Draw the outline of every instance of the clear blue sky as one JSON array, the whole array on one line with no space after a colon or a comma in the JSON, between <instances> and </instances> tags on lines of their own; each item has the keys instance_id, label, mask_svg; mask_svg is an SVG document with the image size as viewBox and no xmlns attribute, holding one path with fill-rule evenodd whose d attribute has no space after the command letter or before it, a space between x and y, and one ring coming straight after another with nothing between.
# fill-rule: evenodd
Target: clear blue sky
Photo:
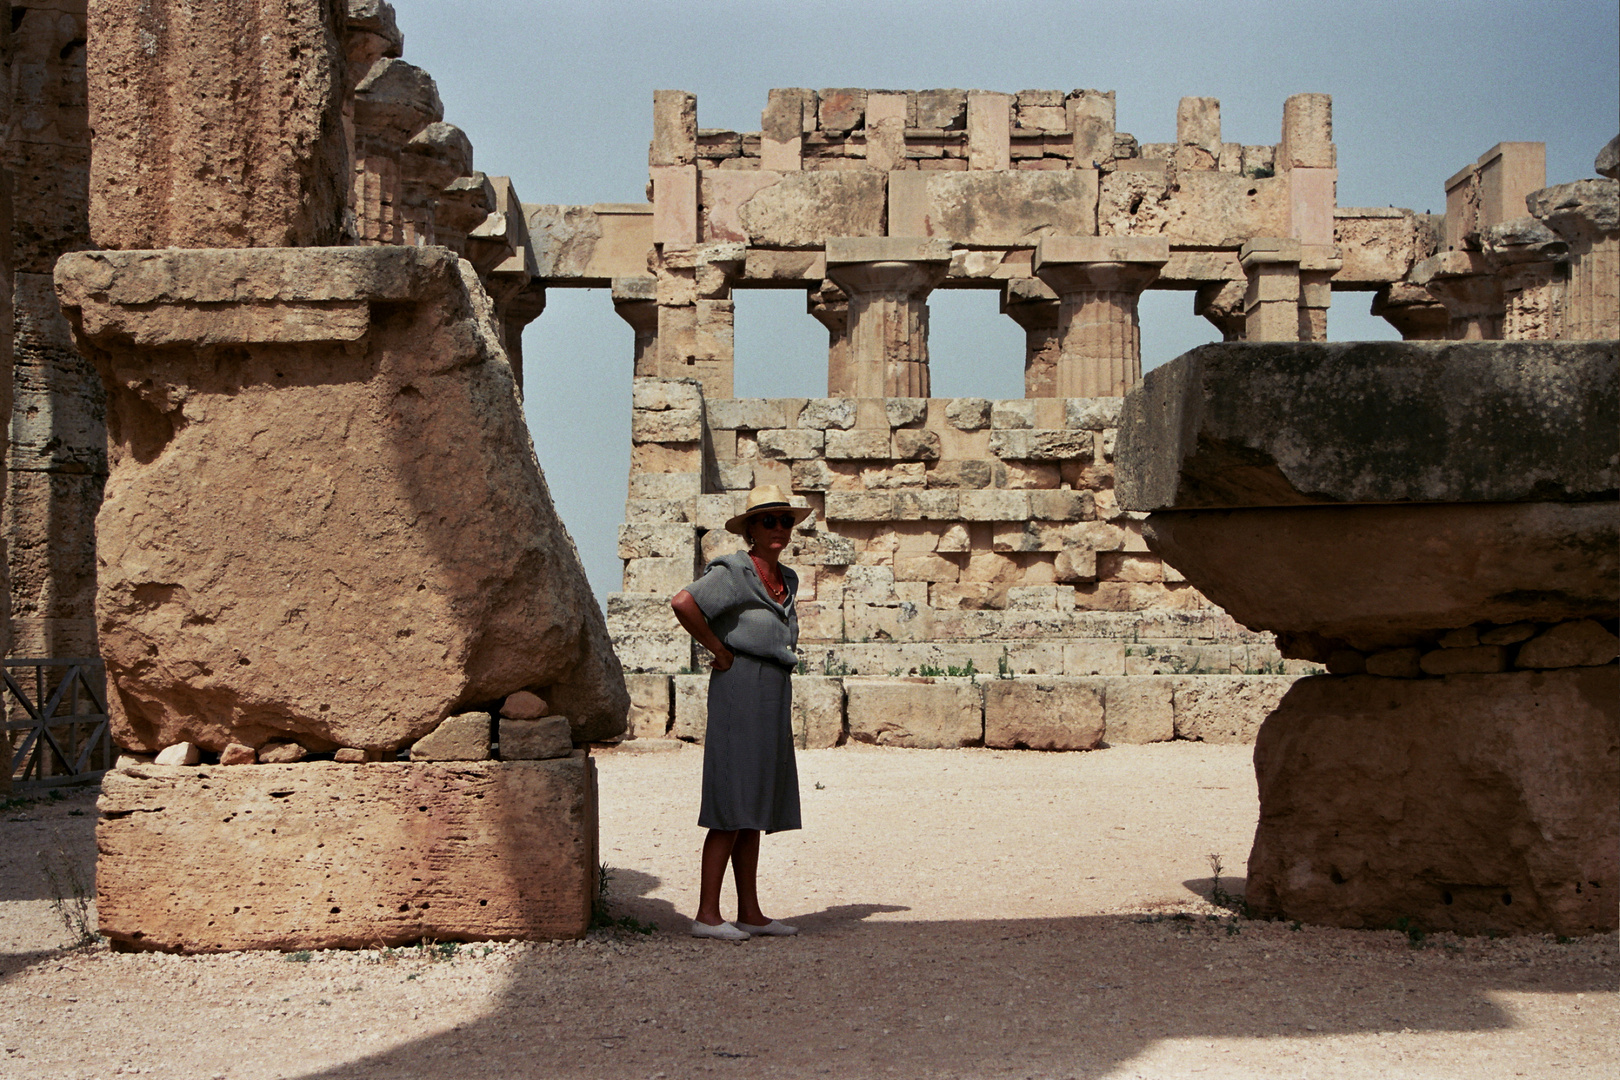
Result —
<instances>
[{"instance_id":1,"label":"clear blue sky","mask_svg":"<svg viewBox=\"0 0 1620 1080\"><path fill-rule=\"evenodd\" d=\"M525 202L583 203L643 200L653 89L695 91L700 126L755 130L770 87L1114 89L1120 128L1144 142L1174 141L1176 103L1185 94L1218 97L1225 140L1264 145L1278 140L1283 99L1301 91L1333 94L1341 205L1443 210L1443 180L1499 141L1544 141L1550 184L1590 176L1596 151L1620 129L1620 7L1612 0L1527 3L1334 0L1299 2L1058 0L738 2L503 3L498 0L395 0L409 60L434 75L450 120L472 139L478 169L511 176ZM628 471L631 334L602 290L550 290L547 310L525 333L526 410L542 465L599 597L620 585L615 548ZM934 293L931 346L936 396L1021 397L1022 331L997 311L994 292ZM744 292L737 304L737 393L744 396L810 396L825 393L825 333L795 292ZM1191 293L1149 293L1142 308L1144 365L1151 368L1216 335L1191 313ZM1334 340L1395 336L1388 325L1367 315L1367 293L1336 296L1328 332Z\"/></svg>"}]
</instances>

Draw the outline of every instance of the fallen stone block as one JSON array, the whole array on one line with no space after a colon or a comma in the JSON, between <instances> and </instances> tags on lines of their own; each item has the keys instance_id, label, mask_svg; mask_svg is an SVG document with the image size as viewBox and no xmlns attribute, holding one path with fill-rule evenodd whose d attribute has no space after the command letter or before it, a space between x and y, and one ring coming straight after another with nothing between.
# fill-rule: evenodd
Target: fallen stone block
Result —
<instances>
[{"instance_id":1,"label":"fallen stone block","mask_svg":"<svg viewBox=\"0 0 1620 1080\"><path fill-rule=\"evenodd\" d=\"M1525 669L1556 668L1603 665L1613 661L1620 650L1620 640L1592 619L1561 623L1550 628L1520 647L1514 666Z\"/></svg>"},{"instance_id":2,"label":"fallen stone block","mask_svg":"<svg viewBox=\"0 0 1620 1080\"><path fill-rule=\"evenodd\" d=\"M543 760L568 756L574 749L569 725L566 717L549 716L535 719L513 719L502 717L498 722L498 737L501 759L505 761Z\"/></svg>"},{"instance_id":3,"label":"fallen stone block","mask_svg":"<svg viewBox=\"0 0 1620 1080\"><path fill-rule=\"evenodd\" d=\"M507 697L503 703L500 712L500 717L518 720L533 720L548 715L548 706L545 700L539 696L528 691L520 691Z\"/></svg>"},{"instance_id":4,"label":"fallen stone block","mask_svg":"<svg viewBox=\"0 0 1620 1080\"><path fill-rule=\"evenodd\" d=\"M481 761L490 758L491 718L488 713L472 712L449 717L436 728L410 747L411 761Z\"/></svg>"},{"instance_id":5,"label":"fallen stone block","mask_svg":"<svg viewBox=\"0 0 1620 1080\"><path fill-rule=\"evenodd\" d=\"M842 680L836 677L795 675L792 680L792 697L791 718L795 745L803 749L818 749L836 747L844 738L844 697Z\"/></svg>"},{"instance_id":6,"label":"fallen stone block","mask_svg":"<svg viewBox=\"0 0 1620 1080\"><path fill-rule=\"evenodd\" d=\"M1316 675L1298 681L1262 728L1254 750L1262 813L1248 867L1247 900L1262 914L1332 925L1386 929L1404 918L1425 931L1594 933L1616 929L1620 865L1620 756L1620 672L1613 666L1411 680Z\"/></svg>"},{"instance_id":7,"label":"fallen stone block","mask_svg":"<svg viewBox=\"0 0 1620 1080\"><path fill-rule=\"evenodd\" d=\"M254 748L237 743L232 743L220 752L220 765L228 766L257 763L257 754Z\"/></svg>"},{"instance_id":8,"label":"fallen stone block","mask_svg":"<svg viewBox=\"0 0 1620 1080\"><path fill-rule=\"evenodd\" d=\"M199 750L195 744L188 742L180 742L166 747L158 752L154 760L155 764L166 766L183 766L196 765L200 759Z\"/></svg>"},{"instance_id":9,"label":"fallen stone block","mask_svg":"<svg viewBox=\"0 0 1620 1080\"><path fill-rule=\"evenodd\" d=\"M132 767L103 780L98 827L97 906L100 930L119 948L195 952L261 949L373 948L422 941L580 938L588 927L597 879L595 766L582 750L563 758L536 762L265 766L249 769Z\"/></svg>"},{"instance_id":10,"label":"fallen stone block","mask_svg":"<svg viewBox=\"0 0 1620 1080\"><path fill-rule=\"evenodd\" d=\"M982 744L984 736L982 694L979 686L970 679L900 678L886 679L844 679L848 736L854 741L917 748L952 748Z\"/></svg>"},{"instance_id":11,"label":"fallen stone block","mask_svg":"<svg viewBox=\"0 0 1620 1080\"><path fill-rule=\"evenodd\" d=\"M302 745L290 742L273 742L266 744L258 750L258 761L262 764L289 764L302 761L308 753Z\"/></svg>"},{"instance_id":12,"label":"fallen stone block","mask_svg":"<svg viewBox=\"0 0 1620 1080\"><path fill-rule=\"evenodd\" d=\"M1020 678L988 681L984 688L984 744L990 748L1046 750L1091 750L1100 745L1105 735L1105 692L1102 680L1084 678Z\"/></svg>"}]
</instances>

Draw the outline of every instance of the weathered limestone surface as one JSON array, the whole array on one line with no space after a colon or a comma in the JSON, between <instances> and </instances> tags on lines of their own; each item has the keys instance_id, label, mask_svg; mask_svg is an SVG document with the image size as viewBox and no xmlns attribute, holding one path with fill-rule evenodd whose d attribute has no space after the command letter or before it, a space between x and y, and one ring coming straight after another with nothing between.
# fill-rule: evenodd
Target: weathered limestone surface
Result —
<instances>
[{"instance_id":1,"label":"weathered limestone surface","mask_svg":"<svg viewBox=\"0 0 1620 1080\"><path fill-rule=\"evenodd\" d=\"M1620 679L1613 666L1419 680L1318 676L1298 682L1261 731L1254 755L1263 809L1248 869L1247 900L1262 913L1308 921L1381 928L1407 917L1426 930L1551 932L1570 935L1615 930L1620 848Z\"/></svg>"},{"instance_id":2,"label":"weathered limestone surface","mask_svg":"<svg viewBox=\"0 0 1620 1080\"><path fill-rule=\"evenodd\" d=\"M427 940L580 938L587 930L596 886L597 809L594 764L581 750L568 757L545 761L426 764L394 763L219 767L136 766L107 774L103 783L98 828L97 908L101 932L121 948L190 952L380 946Z\"/></svg>"},{"instance_id":3,"label":"weathered limestone surface","mask_svg":"<svg viewBox=\"0 0 1620 1080\"><path fill-rule=\"evenodd\" d=\"M89 8L88 61L90 124L97 135L90 173L90 217L92 238L103 248L312 246L339 243L348 188L347 153L341 119L345 60L339 36L342 15L333 0L247 0L224 10L175 0L93 0Z\"/></svg>"},{"instance_id":4,"label":"weathered limestone surface","mask_svg":"<svg viewBox=\"0 0 1620 1080\"><path fill-rule=\"evenodd\" d=\"M968 679L919 679L845 680L849 737L854 741L918 748L951 748L982 744L984 736L983 707L980 688Z\"/></svg>"},{"instance_id":5,"label":"weathered limestone surface","mask_svg":"<svg viewBox=\"0 0 1620 1080\"><path fill-rule=\"evenodd\" d=\"M1145 521L1142 533L1149 546L1199 586L1208 597L1245 625L1340 640L1358 649L1403 647L1424 641L1435 631L1486 622L1498 624L1614 616L1614 584L1620 572L1620 502L1486 503L1328 506L1160 512Z\"/></svg>"},{"instance_id":6,"label":"weathered limestone surface","mask_svg":"<svg viewBox=\"0 0 1620 1080\"><path fill-rule=\"evenodd\" d=\"M138 751L188 739L210 749L290 737L311 748L393 749L422 737L448 715L530 688L572 720L576 740L607 738L622 730L629 700L602 619L536 461L485 295L467 265L442 248L378 248L90 253L69 256L58 267L58 288L79 343L108 384L111 476L97 528L102 573L97 603L116 741Z\"/></svg>"},{"instance_id":7,"label":"weathered limestone surface","mask_svg":"<svg viewBox=\"0 0 1620 1080\"><path fill-rule=\"evenodd\" d=\"M1097 747L1104 738L1104 688L1100 679L1044 679L996 680L984 686L984 745L1000 749L1022 748L1042 750L1088 750Z\"/></svg>"},{"instance_id":8,"label":"weathered limestone surface","mask_svg":"<svg viewBox=\"0 0 1620 1080\"><path fill-rule=\"evenodd\" d=\"M1613 343L1500 342L1469 344L1375 342L1308 346L1216 344L1201 347L1150 374L1141 393L1128 398L1120 437L1118 489L1122 506L1143 511L1347 503L1566 501L1612 498L1620 484L1614 433L1620 426L1620 366Z\"/></svg>"}]
</instances>

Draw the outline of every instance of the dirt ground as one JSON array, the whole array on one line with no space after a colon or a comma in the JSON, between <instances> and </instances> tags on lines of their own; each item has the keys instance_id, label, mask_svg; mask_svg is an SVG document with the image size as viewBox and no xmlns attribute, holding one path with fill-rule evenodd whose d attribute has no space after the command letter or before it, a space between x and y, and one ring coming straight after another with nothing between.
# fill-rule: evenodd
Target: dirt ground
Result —
<instances>
[{"instance_id":1,"label":"dirt ground","mask_svg":"<svg viewBox=\"0 0 1620 1080\"><path fill-rule=\"evenodd\" d=\"M1237 893L1258 810L1247 748L1178 743L1077 754L848 748L800 753L805 830L766 838L760 874L766 911L802 926L801 937L722 944L685 936L695 902L699 749L601 754L602 842L614 915L658 927L654 934L606 930L581 943L182 958L63 947L72 939L52 907L48 865L66 896L93 868L93 793L11 807L0 819L0 1078L67 1080L133 1075L182 1078L781 1077L1145 1078L1200 1077L1615 1077L1620 1032L1616 936L1575 940L1430 937L1417 944L1395 931L1345 931L1243 920L1209 904L1211 852L1223 858L1222 889Z\"/></svg>"}]
</instances>

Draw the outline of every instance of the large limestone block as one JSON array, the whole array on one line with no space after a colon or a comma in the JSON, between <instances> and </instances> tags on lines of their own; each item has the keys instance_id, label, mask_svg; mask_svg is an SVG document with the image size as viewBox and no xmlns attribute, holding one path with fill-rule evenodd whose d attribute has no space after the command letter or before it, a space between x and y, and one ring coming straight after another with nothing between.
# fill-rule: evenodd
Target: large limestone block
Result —
<instances>
[{"instance_id":1,"label":"large limestone block","mask_svg":"<svg viewBox=\"0 0 1620 1080\"><path fill-rule=\"evenodd\" d=\"M1570 935L1616 929L1620 866L1620 671L1613 667L1416 679L1320 676L1299 680L1262 728L1254 751L1262 814L1248 868L1247 899L1265 914L1344 926L1383 928L1405 917L1424 930L1549 932Z\"/></svg>"},{"instance_id":2,"label":"large limestone block","mask_svg":"<svg viewBox=\"0 0 1620 1080\"><path fill-rule=\"evenodd\" d=\"M850 678L844 680L849 738L862 742L917 748L952 748L982 744L984 732L981 688L970 679L899 678L873 679Z\"/></svg>"},{"instance_id":3,"label":"large limestone block","mask_svg":"<svg viewBox=\"0 0 1620 1080\"><path fill-rule=\"evenodd\" d=\"M1175 736L1173 694L1174 679L1149 676L1119 676L1105 679L1105 738L1110 745L1129 745L1171 741Z\"/></svg>"},{"instance_id":4,"label":"large limestone block","mask_svg":"<svg viewBox=\"0 0 1620 1080\"><path fill-rule=\"evenodd\" d=\"M1373 342L1326 344L1215 344L1201 347L1147 374L1142 387L1128 396L1118 439L1117 496L1122 508L1147 511L1368 502L1436 502L1612 499L1620 485L1620 351L1613 342L1489 342Z\"/></svg>"},{"instance_id":5,"label":"large limestone block","mask_svg":"<svg viewBox=\"0 0 1620 1080\"><path fill-rule=\"evenodd\" d=\"M111 473L96 529L101 572L97 604L115 740L136 751L188 740L215 751L234 741L256 747L274 737L381 751L412 743L449 715L531 688L571 719L580 742L622 732L629 701L602 617L535 458L487 297L467 264L443 248L364 248L80 253L58 263L58 287L78 341L107 384Z\"/></svg>"},{"instance_id":6,"label":"large limestone block","mask_svg":"<svg viewBox=\"0 0 1620 1080\"><path fill-rule=\"evenodd\" d=\"M783 248L812 248L822 246L828 238L883 236L886 204L885 175L859 171L814 171L783 174L776 183L759 190L738 205L735 216L750 245Z\"/></svg>"},{"instance_id":7,"label":"large limestone block","mask_svg":"<svg viewBox=\"0 0 1620 1080\"><path fill-rule=\"evenodd\" d=\"M1003 749L1020 748L1039 750L1087 750L1096 748L1103 741L1105 726L1105 687L1101 679L1045 677L992 680L984 686L984 745Z\"/></svg>"},{"instance_id":8,"label":"large limestone block","mask_svg":"<svg viewBox=\"0 0 1620 1080\"><path fill-rule=\"evenodd\" d=\"M791 719L795 743L799 748L818 749L837 746L844 736L844 703L843 682L840 678L821 676L795 675L792 680L792 698Z\"/></svg>"},{"instance_id":9,"label":"large limestone block","mask_svg":"<svg viewBox=\"0 0 1620 1080\"><path fill-rule=\"evenodd\" d=\"M95 134L90 171L91 237L103 248L308 246L338 244L350 180L341 112L345 65L338 6L326 0L249 0L231 5L197 4L175 0L91 0L86 60L91 128Z\"/></svg>"},{"instance_id":10,"label":"large limestone block","mask_svg":"<svg viewBox=\"0 0 1620 1080\"><path fill-rule=\"evenodd\" d=\"M1091 169L1070 169L1058 171L976 172L901 171L889 174L889 233L894 236L947 238L959 244L995 246L1030 245L1043 236L1096 235L1097 173Z\"/></svg>"},{"instance_id":11,"label":"large limestone block","mask_svg":"<svg viewBox=\"0 0 1620 1080\"><path fill-rule=\"evenodd\" d=\"M627 674L626 681L631 700L626 735L631 738L664 738L668 730L671 718L671 690L669 677L661 674Z\"/></svg>"},{"instance_id":12,"label":"large limestone block","mask_svg":"<svg viewBox=\"0 0 1620 1080\"><path fill-rule=\"evenodd\" d=\"M678 675L671 677L673 701L673 720L669 733L669 737L702 743L705 737L707 721L707 699L710 677L709 672L699 675Z\"/></svg>"},{"instance_id":13,"label":"large limestone block","mask_svg":"<svg viewBox=\"0 0 1620 1080\"><path fill-rule=\"evenodd\" d=\"M251 949L364 948L427 940L546 939L582 937L588 927L597 880L597 807L594 763L581 750L567 757L544 761L425 764L388 763L226 767L136 766L108 774L103 783L98 827L97 908L101 932L122 948L199 952Z\"/></svg>"},{"instance_id":14,"label":"large limestone block","mask_svg":"<svg viewBox=\"0 0 1620 1080\"><path fill-rule=\"evenodd\" d=\"M1098 187L1096 236L1163 236L1184 247L1235 248L1255 236L1289 236L1289 190L1285 178L1253 179L1230 173L1184 169L1171 173L1161 168L1140 171L1120 169L1104 175Z\"/></svg>"},{"instance_id":15,"label":"large limestone block","mask_svg":"<svg viewBox=\"0 0 1620 1080\"><path fill-rule=\"evenodd\" d=\"M1296 680L1295 676L1221 675L1199 675L1175 679L1173 693L1174 726L1176 738L1219 744L1253 744L1262 724Z\"/></svg>"},{"instance_id":16,"label":"large limestone block","mask_svg":"<svg viewBox=\"0 0 1620 1080\"><path fill-rule=\"evenodd\" d=\"M1611 617L1620 598L1620 504L1612 503L1485 503L1301 507L1297 508L1182 511L1152 514L1143 527L1149 545L1232 617L1252 628L1341 640L1361 650L1418 645L1433 631L1489 623Z\"/></svg>"}]
</instances>

